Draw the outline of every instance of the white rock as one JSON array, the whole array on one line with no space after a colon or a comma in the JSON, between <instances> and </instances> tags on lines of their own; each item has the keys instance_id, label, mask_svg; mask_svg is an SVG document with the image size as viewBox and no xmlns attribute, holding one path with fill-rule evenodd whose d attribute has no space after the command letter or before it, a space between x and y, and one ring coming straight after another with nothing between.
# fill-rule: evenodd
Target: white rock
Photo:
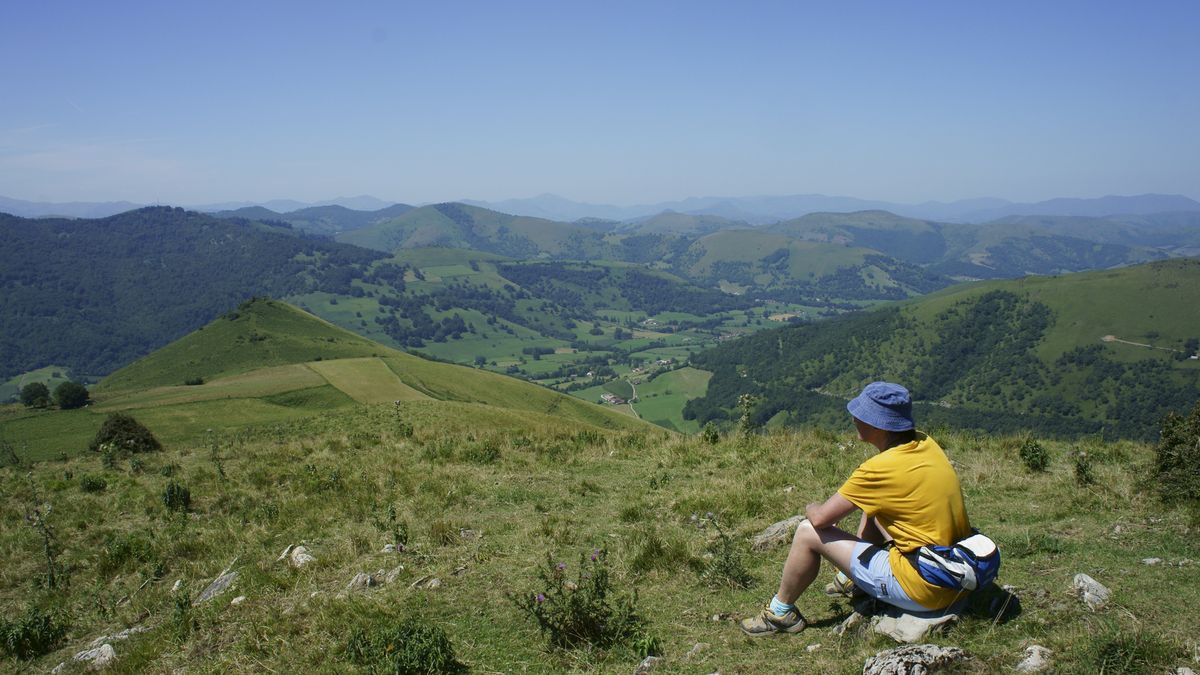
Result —
<instances>
[{"instance_id":1,"label":"white rock","mask_svg":"<svg viewBox=\"0 0 1200 675\"><path fill-rule=\"evenodd\" d=\"M708 643L695 643L691 649L686 653L685 658L692 659L699 655L703 650L708 648L711 645Z\"/></svg>"},{"instance_id":2,"label":"white rock","mask_svg":"<svg viewBox=\"0 0 1200 675\"><path fill-rule=\"evenodd\" d=\"M290 552L295 548L295 544L289 544L277 558L275 562L280 562L286 560Z\"/></svg>"},{"instance_id":3,"label":"white rock","mask_svg":"<svg viewBox=\"0 0 1200 675\"><path fill-rule=\"evenodd\" d=\"M386 554L395 553L396 551L396 547L394 543L389 543L384 546L381 552Z\"/></svg>"},{"instance_id":4,"label":"white rock","mask_svg":"<svg viewBox=\"0 0 1200 675\"><path fill-rule=\"evenodd\" d=\"M1196 675L1195 671L1188 667L1184 666L1180 666L1175 670L1175 675Z\"/></svg>"},{"instance_id":5,"label":"white rock","mask_svg":"<svg viewBox=\"0 0 1200 675\"><path fill-rule=\"evenodd\" d=\"M822 646L819 642L806 646L806 651L810 653L818 651Z\"/></svg>"},{"instance_id":6,"label":"white rock","mask_svg":"<svg viewBox=\"0 0 1200 675\"><path fill-rule=\"evenodd\" d=\"M1154 557L1146 558L1141 560L1142 564L1146 565L1151 566L1157 565L1163 562L1162 558Z\"/></svg>"},{"instance_id":7,"label":"white rock","mask_svg":"<svg viewBox=\"0 0 1200 675\"><path fill-rule=\"evenodd\" d=\"M405 569L403 565L399 565L388 572L384 575L384 582L390 584L396 581L397 578L403 573Z\"/></svg>"},{"instance_id":8,"label":"white rock","mask_svg":"<svg viewBox=\"0 0 1200 675\"><path fill-rule=\"evenodd\" d=\"M1016 671L1020 673L1037 673L1049 669L1051 666L1052 651L1039 645L1032 645L1026 648L1023 659L1016 667Z\"/></svg>"},{"instance_id":9,"label":"white rock","mask_svg":"<svg viewBox=\"0 0 1200 675\"><path fill-rule=\"evenodd\" d=\"M418 589L422 588L427 589L434 589L439 588L442 584L441 580L431 575L426 575L412 582L409 587L411 589Z\"/></svg>"},{"instance_id":10,"label":"white rock","mask_svg":"<svg viewBox=\"0 0 1200 675\"><path fill-rule=\"evenodd\" d=\"M87 663L87 670L99 670L111 664L117 657L114 648L109 644L105 643L97 647L82 651L74 655L73 660L80 663Z\"/></svg>"},{"instance_id":11,"label":"white rock","mask_svg":"<svg viewBox=\"0 0 1200 675\"><path fill-rule=\"evenodd\" d=\"M785 520L777 522L769 526L752 539L752 549L758 551L765 550L791 540L797 525L806 519L804 515L799 514Z\"/></svg>"},{"instance_id":12,"label":"white rock","mask_svg":"<svg viewBox=\"0 0 1200 675\"><path fill-rule=\"evenodd\" d=\"M100 646L105 643L127 640L134 635L146 632L150 629L144 626L134 626L111 635L98 637L89 644L89 648L95 648Z\"/></svg>"},{"instance_id":13,"label":"white rock","mask_svg":"<svg viewBox=\"0 0 1200 675\"><path fill-rule=\"evenodd\" d=\"M942 630L959 619L958 614L948 613L934 617L921 617L902 612L885 610L885 613L874 617L872 623L873 630L877 633L890 637L898 642L910 644L922 641L932 632Z\"/></svg>"},{"instance_id":14,"label":"white rock","mask_svg":"<svg viewBox=\"0 0 1200 675\"><path fill-rule=\"evenodd\" d=\"M235 571L229 571L228 568L205 588L192 604L199 605L226 591L231 587L238 577L239 573Z\"/></svg>"},{"instance_id":15,"label":"white rock","mask_svg":"<svg viewBox=\"0 0 1200 675\"><path fill-rule=\"evenodd\" d=\"M305 546L300 545L293 548L290 552L288 559L289 565L295 568L300 568L316 560Z\"/></svg>"},{"instance_id":16,"label":"white rock","mask_svg":"<svg viewBox=\"0 0 1200 675\"><path fill-rule=\"evenodd\" d=\"M371 575L360 572L352 578L346 588L347 592L366 588L375 585Z\"/></svg>"},{"instance_id":17,"label":"white rock","mask_svg":"<svg viewBox=\"0 0 1200 675\"><path fill-rule=\"evenodd\" d=\"M654 656L647 656L638 666L634 671L634 675L643 675L653 670L661 660L660 657Z\"/></svg>"},{"instance_id":18,"label":"white rock","mask_svg":"<svg viewBox=\"0 0 1200 675\"><path fill-rule=\"evenodd\" d=\"M235 606L241 604L246 600L246 596L242 595L232 598L231 606Z\"/></svg>"},{"instance_id":19,"label":"white rock","mask_svg":"<svg viewBox=\"0 0 1200 675\"><path fill-rule=\"evenodd\" d=\"M1073 586L1084 602L1093 612L1104 608L1110 597L1111 591L1088 575L1080 573L1074 577Z\"/></svg>"},{"instance_id":20,"label":"white rock","mask_svg":"<svg viewBox=\"0 0 1200 675\"><path fill-rule=\"evenodd\" d=\"M865 661L862 675L920 675L970 658L963 650L953 647L943 647L931 644L907 645L880 652Z\"/></svg>"},{"instance_id":21,"label":"white rock","mask_svg":"<svg viewBox=\"0 0 1200 675\"><path fill-rule=\"evenodd\" d=\"M170 592L174 594L175 593L179 592L182 587L182 579L177 579L174 583L172 587Z\"/></svg>"}]
</instances>

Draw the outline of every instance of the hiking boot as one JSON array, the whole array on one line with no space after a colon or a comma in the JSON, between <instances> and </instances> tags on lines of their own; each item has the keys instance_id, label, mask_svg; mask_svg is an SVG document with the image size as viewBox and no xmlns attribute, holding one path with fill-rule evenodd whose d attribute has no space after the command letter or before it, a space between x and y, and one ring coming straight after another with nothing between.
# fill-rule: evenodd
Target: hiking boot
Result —
<instances>
[{"instance_id":1,"label":"hiking boot","mask_svg":"<svg viewBox=\"0 0 1200 675\"><path fill-rule=\"evenodd\" d=\"M854 581L839 571L835 576L833 581L825 586L824 591L826 595L833 597L841 596L854 600L866 597L867 593L857 586Z\"/></svg>"},{"instance_id":2,"label":"hiking boot","mask_svg":"<svg viewBox=\"0 0 1200 675\"><path fill-rule=\"evenodd\" d=\"M833 581L826 585L826 596L838 596L851 597L854 591L858 586L854 585L854 580L843 573L839 572L833 575Z\"/></svg>"},{"instance_id":3,"label":"hiking boot","mask_svg":"<svg viewBox=\"0 0 1200 675\"><path fill-rule=\"evenodd\" d=\"M758 616L742 620L740 624L741 630L750 637L757 637L781 633L791 634L800 632L806 628L807 624L804 618L797 609L793 608L783 615L775 615L767 605Z\"/></svg>"}]
</instances>

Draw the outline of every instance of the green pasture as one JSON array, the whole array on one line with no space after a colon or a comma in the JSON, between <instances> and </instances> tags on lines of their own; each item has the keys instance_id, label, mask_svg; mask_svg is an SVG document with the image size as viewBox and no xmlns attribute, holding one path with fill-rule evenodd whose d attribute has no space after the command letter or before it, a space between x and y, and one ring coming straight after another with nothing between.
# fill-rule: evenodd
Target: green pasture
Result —
<instances>
[{"instance_id":1,"label":"green pasture","mask_svg":"<svg viewBox=\"0 0 1200 675\"><path fill-rule=\"evenodd\" d=\"M0 384L0 402L18 399L21 389L28 384L40 382L46 385L52 395L58 385L71 379L71 374L68 369L58 366L48 366L27 372L12 378Z\"/></svg>"},{"instance_id":2,"label":"green pasture","mask_svg":"<svg viewBox=\"0 0 1200 675\"><path fill-rule=\"evenodd\" d=\"M685 367L662 374L650 381L645 381L637 386L638 400L634 407L642 418L664 427L688 433L696 433L700 426L693 420L683 420L682 409L689 399L703 396L707 389L708 382L713 375L709 372L689 367Z\"/></svg>"}]
</instances>

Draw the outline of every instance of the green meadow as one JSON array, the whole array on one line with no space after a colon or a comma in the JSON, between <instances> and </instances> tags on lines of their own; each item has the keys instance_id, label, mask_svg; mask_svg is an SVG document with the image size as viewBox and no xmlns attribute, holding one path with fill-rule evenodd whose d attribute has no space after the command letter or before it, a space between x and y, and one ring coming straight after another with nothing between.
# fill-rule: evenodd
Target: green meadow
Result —
<instances>
[{"instance_id":1,"label":"green meadow","mask_svg":"<svg viewBox=\"0 0 1200 675\"><path fill-rule=\"evenodd\" d=\"M773 594L785 550L750 551L747 540L764 527L828 495L869 452L848 433L778 432L711 443L630 421L628 430L607 430L531 410L508 410L489 404L423 399L342 409L165 443L165 450L106 465L92 453L1 468L0 603L13 618L40 607L68 627L47 653L28 661L5 660L5 669L45 672L99 638L133 626L146 631L112 643L118 656L113 672L161 672L200 666L204 671L357 671L351 635L413 620L444 632L458 660L476 672L632 672L651 644L665 672L861 672L865 658L895 643L868 630L833 631L851 608L814 590L799 600L810 627L799 635L750 640L735 627ZM999 582L1015 587L1021 612L1001 617L982 608L930 642L964 648L972 657L970 672L1009 672L1033 642L1053 650L1056 673L1167 672L1191 661L1200 607L1193 576L1195 514L1161 504L1147 482L1152 449L1139 443L1045 443L1050 470L1032 474L1019 459L1021 439L937 433L959 472L973 524L996 538L1006 558ZM602 648L553 649L512 599L547 590L535 571L548 560L562 562L569 578L592 551L604 551L612 593L635 595L642 639ZM61 584L46 588L42 539L21 515L33 503L48 504ZM732 587L708 573L722 532L730 536L750 587ZM1070 593L1071 578L1085 572L1113 589L1111 605L1094 613ZM239 574L230 590L201 605L191 603L226 568ZM165 507L163 492L172 483L187 487L191 500L186 514ZM316 560L298 570L277 559L286 546L304 544ZM1092 459L1093 483L1079 485L1070 458L1084 448ZM394 522L402 525L408 545L402 553L380 552L395 539ZM377 585L347 590L354 575L380 571ZM234 412L228 401L194 403L231 407L204 411L214 417ZM89 412L48 413L67 424Z\"/></svg>"}]
</instances>

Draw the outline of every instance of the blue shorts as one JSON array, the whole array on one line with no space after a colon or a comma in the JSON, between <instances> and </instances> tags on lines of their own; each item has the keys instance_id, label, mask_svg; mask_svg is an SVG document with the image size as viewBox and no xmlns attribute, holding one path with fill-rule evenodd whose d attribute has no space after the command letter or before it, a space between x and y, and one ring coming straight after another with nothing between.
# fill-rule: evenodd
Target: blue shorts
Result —
<instances>
[{"instance_id":1,"label":"blue shorts","mask_svg":"<svg viewBox=\"0 0 1200 675\"><path fill-rule=\"evenodd\" d=\"M854 547L850 565L849 575L858 587L874 598L907 611L920 612L931 611L909 598L894 575L891 566L888 551L881 547L861 541Z\"/></svg>"}]
</instances>

